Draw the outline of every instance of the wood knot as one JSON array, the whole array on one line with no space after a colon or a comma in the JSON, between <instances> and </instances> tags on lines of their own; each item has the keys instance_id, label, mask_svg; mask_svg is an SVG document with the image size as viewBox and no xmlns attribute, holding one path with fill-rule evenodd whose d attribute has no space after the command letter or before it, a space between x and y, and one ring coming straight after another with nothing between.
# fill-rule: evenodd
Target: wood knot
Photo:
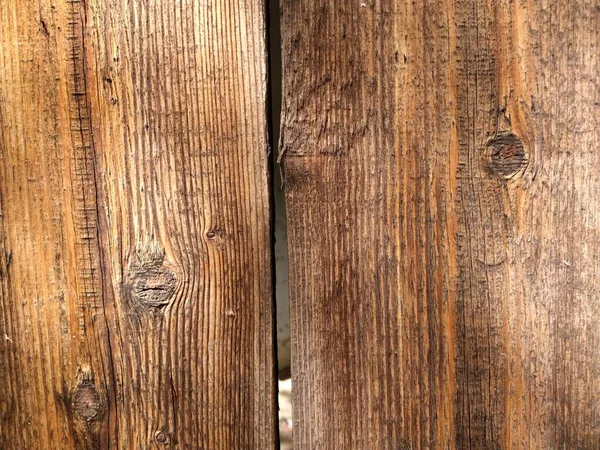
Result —
<instances>
[{"instance_id":1,"label":"wood knot","mask_svg":"<svg viewBox=\"0 0 600 450\"><path fill-rule=\"evenodd\" d=\"M160 445L168 445L169 443L169 434L162 430L160 430L155 433L155 441Z\"/></svg>"},{"instance_id":2,"label":"wood knot","mask_svg":"<svg viewBox=\"0 0 600 450\"><path fill-rule=\"evenodd\" d=\"M92 422L101 419L104 413L104 404L99 392L95 387L92 373L90 367L86 366L80 367L77 376L78 382L71 394L71 407L76 416L87 422Z\"/></svg>"},{"instance_id":3,"label":"wood knot","mask_svg":"<svg viewBox=\"0 0 600 450\"><path fill-rule=\"evenodd\" d=\"M101 411L101 400L99 394L93 385L84 385L77 388L73 394L72 401L72 406L74 411L78 416L87 421L92 421L98 419Z\"/></svg>"},{"instance_id":4,"label":"wood knot","mask_svg":"<svg viewBox=\"0 0 600 450\"><path fill-rule=\"evenodd\" d=\"M139 251L133 264L131 265L129 273L130 281L128 285L132 299L137 305L148 308L158 308L166 306L171 300L176 290L178 282L176 275L165 263L164 252L155 248L148 248L143 251Z\"/></svg>"},{"instance_id":5,"label":"wood knot","mask_svg":"<svg viewBox=\"0 0 600 450\"><path fill-rule=\"evenodd\" d=\"M510 179L524 170L528 164L529 159L521 140L515 134L508 132L498 134L487 142L485 153L486 163L488 170L493 174L504 179Z\"/></svg>"},{"instance_id":6,"label":"wood knot","mask_svg":"<svg viewBox=\"0 0 600 450\"><path fill-rule=\"evenodd\" d=\"M139 304L149 307L162 307L169 303L176 289L177 281L175 274L168 268L163 265L159 266L147 266L142 268L133 279L132 288L132 298Z\"/></svg>"}]
</instances>

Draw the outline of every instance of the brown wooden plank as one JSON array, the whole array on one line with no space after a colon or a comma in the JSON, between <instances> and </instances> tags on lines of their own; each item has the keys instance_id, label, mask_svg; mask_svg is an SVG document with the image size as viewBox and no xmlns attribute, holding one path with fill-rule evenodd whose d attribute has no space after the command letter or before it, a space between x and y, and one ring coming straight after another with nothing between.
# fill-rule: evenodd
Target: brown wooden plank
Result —
<instances>
[{"instance_id":1,"label":"brown wooden plank","mask_svg":"<svg viewBox=\"0 0 600 450\"><path fill-rule=\"evenodd\" d=\"M289 236L295 450L360 449L600 449L600 191L598 133L600 129L598 71L600 6L597 1L377 0L326 2L300 0L283 2L283 145Z\"/></svg>"},{"instance_id":2,"label":"brown wooden plank","mask_svg":"<svg viewBox=\"0 0 600 450\"><path fill-rule=\"evenodd\" d=\"M265 15L263 1L74 0L0 1L0 381L0 447L4 450L45 449L274 449L276 432L273 344L266 79Z\"/></svg>"}]
</instances>

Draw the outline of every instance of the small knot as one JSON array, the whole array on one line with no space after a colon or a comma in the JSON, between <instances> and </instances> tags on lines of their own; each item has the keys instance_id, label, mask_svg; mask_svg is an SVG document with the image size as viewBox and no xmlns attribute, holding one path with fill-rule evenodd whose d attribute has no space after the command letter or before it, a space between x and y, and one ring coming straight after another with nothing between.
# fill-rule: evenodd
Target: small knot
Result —
<instances>
[{"instance_id":1,"label":"small knot","mask_svg":"<svg viewBox=\"0 0 600 450\"><path fill-rule=\"evenodd\" d=\"M137 249L136 254L130 266L128 277L129 281L125 284L124 288L130 292L132 301L137 305L146 308L159 308L163 307L169 303L174 295L178 284L177 276L165 261L165 257L164 250L157 245L153 244L148 244Z\"/></svg>"},{"instance_id":2,"label":"small knot","mask_svg":"<svg viewBox=\"0 0 600 450\"><path fill-rule=\"evenodd\" d=\"M132 285L132 298L139 304L149 307L160 307L168 304L176 289L177 281L175 274L167 267L163 265L158 266L150 265L146 265L141 267L134 277Z\"/></svg>"},{"instance_id":3,"label":"small knot","mask_svg":"<svg viewBox=\"0 0 600 450\"><path fill-rule=\"evenodd\" d=\"M214 229L210 229L206 231L204 235L208 243L212 246L219 248L223 247L225 244L225 235L222 229L216 228Z\"/></svg>"},{"instance_id":4,"label":"small knot","mask_svg":"<svg viewBox=\"0 0 600 450\"><path fill-rule=\"evenodd\" d=\"M162 430L160 430L155 433L155 441L160 445L167 445L169 442L169 437L167 433Z\"/></svg>"},{"instance_id":5,"label":"small knot","mask_svg":"<svg viewBox=\"0 0 600 450\"><path fill-rule=\"evenodd\" d=\"M529 159L521 141L515 134L508 132L503 132L488 140L485 153L487 167L491 173L501 178L507 179L511 179L520 172L527 166Z\"/></svg>"},{"instance_id":6,"label":"small knot","mask_svg":"<svg viewBox=\"0 0 600 450\"><path fill-rule=\"evenodd\" d=\"M82 384L77 387L73 393L72 398L72 408L77 415L84 420L90 422L100 418L102 410L102 402L99 393L93 385L89 384Z\"/></svg>"}]
</instances>

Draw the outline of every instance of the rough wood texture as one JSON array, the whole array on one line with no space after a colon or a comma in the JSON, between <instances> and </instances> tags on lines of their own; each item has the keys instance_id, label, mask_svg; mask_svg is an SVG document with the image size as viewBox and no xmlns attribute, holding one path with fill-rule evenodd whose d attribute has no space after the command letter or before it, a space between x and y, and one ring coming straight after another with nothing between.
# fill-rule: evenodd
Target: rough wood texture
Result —
<instances>
[{"instance_id":1,"label":"rough wood texture","mask_svg":"<svg viewBox=\"0 0 600 450\"><path fill-rule=\"evenodd\" d=\"M294 436L296 450L370 449L580 449L600 449L600 191L598 133L600 126L598 72L600 6L596 1L456 0L433 1L377 0L327 2L288 0L283 2L284 98L282 130L290 248L293 376L295 392Z\"/></svg>"},{"instance_id":2,"label":"rough wood texture","mask_svg":"<svg viewBox=\"0 0 600 450\"><path fill-rule=\"evenodd\" d=\"M130 0L9 0L0 2L0 444L2 450L141 449L271 449L275 446L276 420L274 378L266 91L265 20L262 1Z\"/></svg>"}]
</instances>

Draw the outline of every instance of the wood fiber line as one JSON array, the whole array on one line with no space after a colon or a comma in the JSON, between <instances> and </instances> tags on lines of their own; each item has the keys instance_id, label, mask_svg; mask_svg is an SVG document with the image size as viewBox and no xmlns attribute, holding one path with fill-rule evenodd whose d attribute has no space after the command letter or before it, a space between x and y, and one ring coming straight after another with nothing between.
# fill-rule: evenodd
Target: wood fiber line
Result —
<instances>
[{"instance_id":1,"label":"wood fiber line","mask_svg":"<svg viewBox=\"0 0 600 450\"><path fill-rule=\"evenodd\" d=\"M215 2L179 1L68 0L31 2L14 0L0 3L0 379L0 446L1 450L42 449L274 449L276 422L268 155L265 7L262 2L220 0Z\"/></svg>"},{"instance_id":2,"label":"wood fiber line","mask_svg":"<svg viewBox=\"0 0 600 450\"><path fill-rule=\"evenodd\" d=\"M600 194L598 132L600 128L598 70L600 5L596 2L467 0L319 2L300 0L283 2L283 156L288 222L294 399L295 450L322 449L595 449L600 447L600 339L599 306Z\"/></svg>"}]
</instances>

